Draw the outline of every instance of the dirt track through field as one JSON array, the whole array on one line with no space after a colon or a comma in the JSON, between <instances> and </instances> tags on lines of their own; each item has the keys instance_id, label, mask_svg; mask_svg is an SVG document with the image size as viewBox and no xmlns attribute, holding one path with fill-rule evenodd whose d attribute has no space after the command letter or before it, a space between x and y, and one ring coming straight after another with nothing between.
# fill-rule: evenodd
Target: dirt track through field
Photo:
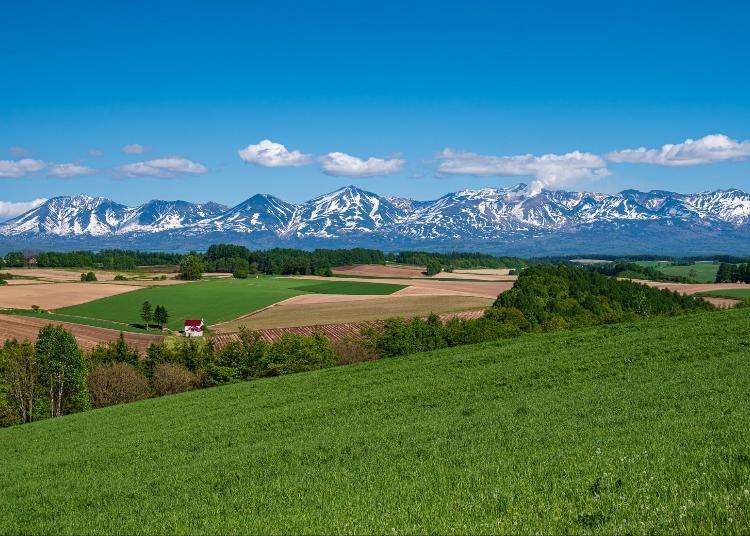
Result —
<instances>
[{"instance_id":1,"label":"dirt track through field","mask_svg":"<svg viewBox=\"0 0 750 536\"><path fill-rule=\"evenodd\" d=\"M20 340L28 339L35 342L39 330L48 324L61 325L75 336L80 346L85 350L89 350L100 343L117 339L121 332L115 330L48 320L46 319L18 316L0 314L0 342L14 338ZM151 343L163 341L163 336L123 332L124 337L127 343L144 353Z\"/></svg>"}]
</instances>

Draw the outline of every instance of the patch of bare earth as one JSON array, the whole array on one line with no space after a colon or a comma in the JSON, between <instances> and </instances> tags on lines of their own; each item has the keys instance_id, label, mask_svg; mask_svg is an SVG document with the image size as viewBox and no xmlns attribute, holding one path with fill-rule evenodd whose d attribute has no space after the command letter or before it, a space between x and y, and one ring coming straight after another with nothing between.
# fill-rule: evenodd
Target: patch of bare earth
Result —
<instances>
[{"instance_id":1,"label":"patch of bare earth","mask_svg":"<svg viewBox=\"0 0 750 536\"><path fill-rule=\"evenodd\" d=\"M127 292L141 288L137 286L127 285L88 283L80 283L66 283L6 286L0 287L0 308L13 308L28 309L35 305L48 310L84 303L93 300Z\"/></svg>"},{"instance_id":2,"label":"patch of bare earth","mask_svg":"<svg viewBox=\"0 0 750 536\"><path fill-rule=\"evenodd\" d=\"M0 341L14 338L20 340L28 339L33 342L36 338L39 330L48 324L60 325L71 332L76 338L80 346L85 350L89 350L100 343L117 339L121 333L115 330L62 322L52 321L46 319L7 315L0 315ZM123 335L127 343L144 353L150 344L162 341L163 336L123 332Z\"/></svg>"},{"instance_id":3,"label":"patch of bare earth","mask_svg":"<svg viewBox=\"0 0 750 536\"><path fill-rule=\"evenodd\" d=\"M645 280L632 280L652 287L669 290L683 294L691 295L702 292L738 289L746 289L750 287L747 283L720 283L690 284L666 282L661 282ZM719 308L730 308L741 302L739 300L728 298L705 296L701 296L701 298Z\"/></svg>"},{"instance_id":4,"label":"patch of bare earth","mask_svg":"<svg viewBox=\"0 0 750 536\"><path fill-rule=\"evenodd\" d=\"M439 281L426 278L422 279L402 279L395 278L387 280L388 284L398 284L425 290L411 290L403 289L391 295L416 293L438 295L454 295L475 296L489 298L496 298L500 293L508 290L513 287L515 281ZM346 279L349 281L354 281L376 283L383 283L382 280L359 277ZM298 278L330 281L330 278L314 276L300 276Z\"/></svg>"},{"instance_id":5,"label":"patch of bare earth","mask_svg":"<svg viewBox=\"0 0 750 536\"><path fill-rule=\"evenodd\" d=\"M385 277L400 277L404 278L421 277L426 277L423 272L427 269L423 267L409 267L401 265L397 266L379 265L374 264L372 265L353 265L337 267L332 269L333 274L358 276Z\"/></svg>"}]
</instances>

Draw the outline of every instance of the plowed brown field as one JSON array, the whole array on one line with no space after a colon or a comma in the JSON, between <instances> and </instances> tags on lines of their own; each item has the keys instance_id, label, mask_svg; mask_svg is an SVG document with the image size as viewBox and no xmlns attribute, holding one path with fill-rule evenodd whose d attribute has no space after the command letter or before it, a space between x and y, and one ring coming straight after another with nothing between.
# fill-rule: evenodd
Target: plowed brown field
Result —
<instances>
[{"instance_id":1,"label":"plowed brown field","mask_svg":"<svg viewBox=\"0 0 750 536\"><path fill-rule=\"evenodd\" d=\"M61 325L74 334L82 349L89 350L99 343L117 339L120 332L108 329L61 322L51 322L45 319L0 314L0 342L5 340L14 338L20 340L28 339L32 341L36 340L38 332L41 328L49 324ZM144 334L131 333L123 332L124 337L127 343L137 348L141 353L145 352L150 344L163 340L163 336Z\"/></svg>"}]
</instances>

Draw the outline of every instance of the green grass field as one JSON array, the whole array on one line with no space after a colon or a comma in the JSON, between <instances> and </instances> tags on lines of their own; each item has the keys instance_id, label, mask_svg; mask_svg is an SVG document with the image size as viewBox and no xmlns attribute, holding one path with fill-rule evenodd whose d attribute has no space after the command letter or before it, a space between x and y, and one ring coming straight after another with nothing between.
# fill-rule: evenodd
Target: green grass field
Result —
<instances>
[{"instance_id":1,"label":"green grass field","mask_svg":"<svg viewBox=\"0 0 750 536\"><path fill-rule=\"evenodd\" d=\"M720 290L710 291L699 293L696 295L705 296L722 297L729 298L733 298L737 299L744 300L750 299L750 289L726 289L724 290Z\"/></svg>"},{"instance_id":2,"label":"green grass field","mask_svg":"<svg viewBox=\"0 0 750 536\"><path fill-rule=\"evenodd\" d=\"M326 294L361 295L389 295L406 287L405 285L381 283L357 282L322 282L315 284L308 284L294 289L309 293Z\"/></svg>"},{"instance_id":3,"label":"green grass field","mask_svg":"<svg viewBox=\"0 0 750 536\"><path fill-rule=\"evenodd\" d=\"M750 308L539 335L220 387L68 416L0 430L0 533L497 533L748 534L750 525Z\"/></svg>"},{"instance_id":4,"label":"green grass field","mask_svg":"<svg viewBox=\"0 0 750 536\"><path fill-rule=\"evenodd\" d=\"M371 283L333 282L276 277L262 277L258 279L211 279L175 285L149 287L56 310L58 314L129 324L141 324L140 313L142 302L149 301L153 308L158 304L166 307L171 316L168 326L172 329L181 329L186 318L203 318L208 325L231 320L242 315L291 297L308 292L319 293L318 287L327 293L335 292L333 285L341 285L341 293L379 294L389 294L402 287L394 285L382 285Z\"/></svg>"},{"instance_id":5,"label":"green grass field","mask_svg":"<svg viewBox=\"0 0 750 536\"><path fill-rule=\"evenodd\" d=\"M680 276L689 278L699 283L713 283L720 264L709 262L698 262L688 266L684 266L674 265L668 262L662 261L639 261L635 263L644 266L652 267L667 275L674 276Z\"/></svg>"}]
</instances>

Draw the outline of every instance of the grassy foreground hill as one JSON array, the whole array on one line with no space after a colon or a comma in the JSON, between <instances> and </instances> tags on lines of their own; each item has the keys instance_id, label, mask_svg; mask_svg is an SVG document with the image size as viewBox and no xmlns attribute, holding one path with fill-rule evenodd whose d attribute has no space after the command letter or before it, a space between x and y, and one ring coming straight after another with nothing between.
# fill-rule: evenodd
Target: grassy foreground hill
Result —
<instances>
[{"instance_id":1,"label":"grassy foreground hill","mask_svg":"<svg viewBox=\"0 0 750 536\"><path fill-rule=\"evenodd\" d=\"M0 532L88 533L377 532L501 533L562 532L595 533L749 533L750 519L750 308L536 335L209 389L68 416L0 430Z\"/></svg>"}]
</instances>

